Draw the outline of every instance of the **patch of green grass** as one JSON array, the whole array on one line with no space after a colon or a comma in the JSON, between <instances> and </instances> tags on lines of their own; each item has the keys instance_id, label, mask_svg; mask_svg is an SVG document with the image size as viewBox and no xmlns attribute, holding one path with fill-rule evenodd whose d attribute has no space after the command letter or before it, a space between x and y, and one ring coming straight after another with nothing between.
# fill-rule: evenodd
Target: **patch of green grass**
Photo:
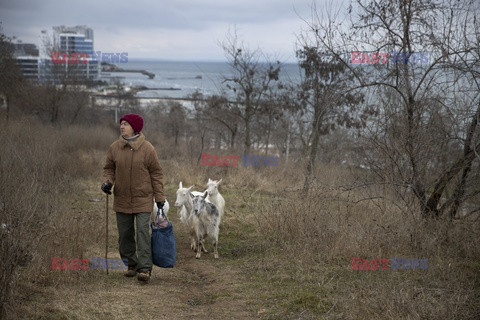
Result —
<instances>
[{"instance_id":1,"label":"patch of green grass","mask_svg":"<svg viewBox=\"0 0 480 320\"><path fill-rule=\"evenodd\" d=\"M52 309L47 312L39 317L38 319L45 320L71 320L84 319L83 317L79 316L76 312L69 310L62 310ZM109 318L104 318L107 319Z\"/></svg>"},{"instance_id":2,"label":"patch of green grass","mask_svg":"<svg viewBox=\"0 0 480 320\"><path fill-rule=\"evenodd\" d=\"M321 284L322 280L320 274L320 269L316 266L312 266L307 270L293 260L285 261L289 259L284 255L285 260L279 259L282 250L268 250L261 259L261 255L244 259L242 268L247 271L246 277L248 280L243 291L251 300L253 304L255 304L262 319L296 319L301 314L303 319L316 319L323 314L329 311L333 306L332 295L329 288Z\"/></svg>"},{"instance_id":3,"label":"patch of green grass","mask_svg":"<svg viewBox=\"0 0 480 320\"><path fill-rule=\"evenodd\" d=\"M100 311L96 309L90 309L85 311L71 310L62 310L52 309L47 312L36 319L47 320L66 320L89 319L106 319L104 320L116 319L115 315L108 311Z\"/></svg>"},{"instance_id":4,"label":"patch of green grass","mask_svg":"<svg viewBox=\"0 0 480 320\"><path fill-rule=\"evenodd\" d=\"M258 237L252 225L238 222L238 224L226 226L221 229L219 240L219 252L224 259L227 259L231 262L238 262L239 259L257 253L262 252L262 247L260 242L256 238Z\"/></svg>"},{"instance_id":5,"label":"patch of green grass","mask_svg":"<svg viewBox=\"0 0 480 320\"><path fill-rule=\"evenodd\" d=\"M331 301L327 298L323 292L317 292L305 290L296 293L296 295L292 297L284 303L284 308L292 312L301 312L306 310L311 312L315 314L321 314L325 313L332 308L333 305Z\"/></svg>"},{"instance_id":6,"label":"patch of green grass","mask_svg":"<svg viewBox=\"0 0 480 320\"><path fill-rule=\"evenodd\" d=\"M205 292L200 295L190 299L187 302L188 305L193 306L206 305L210 305L215 303L219 295L207 292Z\"/></svg>"}]
</instances>

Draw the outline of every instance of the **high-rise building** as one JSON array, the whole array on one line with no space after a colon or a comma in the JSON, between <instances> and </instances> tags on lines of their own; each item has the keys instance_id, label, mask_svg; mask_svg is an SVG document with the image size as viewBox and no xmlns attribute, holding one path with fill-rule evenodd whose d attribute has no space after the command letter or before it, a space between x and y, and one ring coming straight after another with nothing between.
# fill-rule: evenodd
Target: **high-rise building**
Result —
<instances>
[{"instance_id":1,"label":"high-rise building","mask_svg":"<svg viewBox=\"0 0 480 320\"><path fill-rule=\"evenodd\" d=\"M60 68L63 74L69 78L73 78L94 80L98 80L100 75L100 63L94 58L94 52L93 29L83 25L70 27L63 26L53 26L53 42L52 51L60 52L62 57L66 57L71 58L73 53L82 57L81 61L67 62L57 62L53 59L45 64L45 68L51 73L58 72Z\"/></svg>"},{"instance_id":2,"label":"high-rise building","mask_svg":"<svg viewBox=\"0 0 480 320\"><path fill-rule=\"evenodd\" d=\"M87 53L92 58L94 50L93 41L93 30L85 26L81 26L67 27L62 25L62 26L53 27L54 33L54 40L59 42L55 45L58 45L59 50L66 53L71 54L75 52L80 53Z\"/></svg>"},{"instance_id":3,"label":"high-rise building","mask_svg":"<svg viewBox=\"0 0 480 320\"><path fill-rule=\"evenodd\" d=\"M100 79L100 63L95 59L94 53L93 30L85 26L75 26L71 27L61 26L57 26L53 28L53 34L49 35L46 31L42 31L42 34L40 38L42 50L38 50L35 44L21 43L14 44L15 57L21 71L25 78L33 81L44 82L77 81L90 80L94 81ZM70 58L81 55L82 59L76 60Z\"/></svg>"}]
</instances>

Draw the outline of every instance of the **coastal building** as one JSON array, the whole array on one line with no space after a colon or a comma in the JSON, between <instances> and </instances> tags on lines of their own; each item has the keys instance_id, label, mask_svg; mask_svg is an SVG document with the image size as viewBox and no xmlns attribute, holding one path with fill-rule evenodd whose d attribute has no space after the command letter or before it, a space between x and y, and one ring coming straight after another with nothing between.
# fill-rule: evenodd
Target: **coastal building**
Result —
<instances>
[{"instance_id":1,"label":"coastal building","mask_svg":"<svg viewBox=\"0 0 480 320\"><path fill-rule=\"evenodd\" d=\"M20 43L14 44L14 54L17 62L23 75L26 79L41 83L50 82L58 82L66 80L75 81L80 81L89 80L94 81L100 79L100 64L98 60L94 58L94 49L93 30L85 26L77 26L69 27L61 25L53 27L53 34L48 34L46 31L42 31L41 42L41 50L39 50L35 44L25 43Z\"/></svg>"},{"instance_id":2,"label":"coastal building","mask_svg":"<svg viewBox=\"0 0 480 320\"><path fill-rule=\"evenodd\" d=\"M78 53L87 53L91 57L93 56L94 48L93 34L93 30L86 26L81 26L67 27L62 25L53 27L54 33L54 44L55 48L61 51L70 55L75 52Z\"/></svg>"},{"instance_id":3,"label":"coastal building","mask_svg":"<svg viewBox=\"0 0 480 320\"><path fill-rule=\"evenodd\" d=\"M27 43L17 43L13 45L14 47L14 52L15 58L21 72L26 79L33 81L38 81L39 77L39 50L35 44Z\"/></svg>"},{"instance_id":4,"label":"coastal building","mask_svg":"<svg viewBox=\"0 0 480 320\"><path fill-rule=\"evenodd\" d=\"M94 58L94 33L92 29L84 25L74 26L70 27L62 25L53 27L53 43L50 52L46 52L50 54L50 61L46 61L45 68L48 73L68 78L79 79L98 80L100 76L100 63Z\"/></svg>"}]
</instances>

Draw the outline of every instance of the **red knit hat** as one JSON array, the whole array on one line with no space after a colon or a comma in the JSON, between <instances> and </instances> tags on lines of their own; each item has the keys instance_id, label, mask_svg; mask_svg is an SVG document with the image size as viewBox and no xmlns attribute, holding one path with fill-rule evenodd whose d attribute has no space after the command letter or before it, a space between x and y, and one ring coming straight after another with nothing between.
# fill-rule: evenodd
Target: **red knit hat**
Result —
<instances>
[{"instance_id":1,"label":"red knit hat","mask_svg":"<svg viewBox=\"0 0 480 320\"><path fill-rule=\"evenodd\" d=\"M133 129L135 133L140 133L141 129L142 130L144 122L143 118L140 115L136 114L127 114L120 118L120 124L123 120L124 121L128 122Z\"/></svg>"}]
</instances>

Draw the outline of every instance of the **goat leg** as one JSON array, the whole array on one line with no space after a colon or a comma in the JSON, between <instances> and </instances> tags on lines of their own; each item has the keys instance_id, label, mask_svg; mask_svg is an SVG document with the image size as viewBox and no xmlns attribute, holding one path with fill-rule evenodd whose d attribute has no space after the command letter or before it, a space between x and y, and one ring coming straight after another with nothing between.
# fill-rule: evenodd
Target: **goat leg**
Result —
<instances>
[{"instance_id":1,"label":"goat leg","mask_svg":"<svg viewBox=\"0 0 480 320\"><path fill-rule=\"evenodd\" d=\"M202 250L201 247L202 249L202 240L200 237L197 242L196 253L196 258L199 259L200 259Z\"/></svg>"},{"instance_id":2,"label":"goat leg","mask_svg":"<svg viewBox=\"0 0 480 320\"><path fill-rule=\"evenodd\" d=\"M202 247L202 249L204 253L208 253L208 252L205 247L205 240L204 240L207 236L207 234L205 234L202 239L201 245Z\"/></svg>"},{"instance_id":3,"label":"goat leg","mask_svg":"<svg viewBox=\"0 0 480 320\"><path fill-rule=\"evenodd\" d=\"M191 250L192 250L196 252L197 248L196 243L196 234L194 229L193 227L190 231L191 248Z\"/></svg>"},{"instance_id":4,"label":"goat leg","mask_svg":"<svg viewBox=\"0 0 480 320\"><path fill-rule=\"evenodd\" d=\"M219 258L218 251L218 242L216 239L213 244L214 250L214 258L217 259Z\"/></svg>"}]
</instances>

